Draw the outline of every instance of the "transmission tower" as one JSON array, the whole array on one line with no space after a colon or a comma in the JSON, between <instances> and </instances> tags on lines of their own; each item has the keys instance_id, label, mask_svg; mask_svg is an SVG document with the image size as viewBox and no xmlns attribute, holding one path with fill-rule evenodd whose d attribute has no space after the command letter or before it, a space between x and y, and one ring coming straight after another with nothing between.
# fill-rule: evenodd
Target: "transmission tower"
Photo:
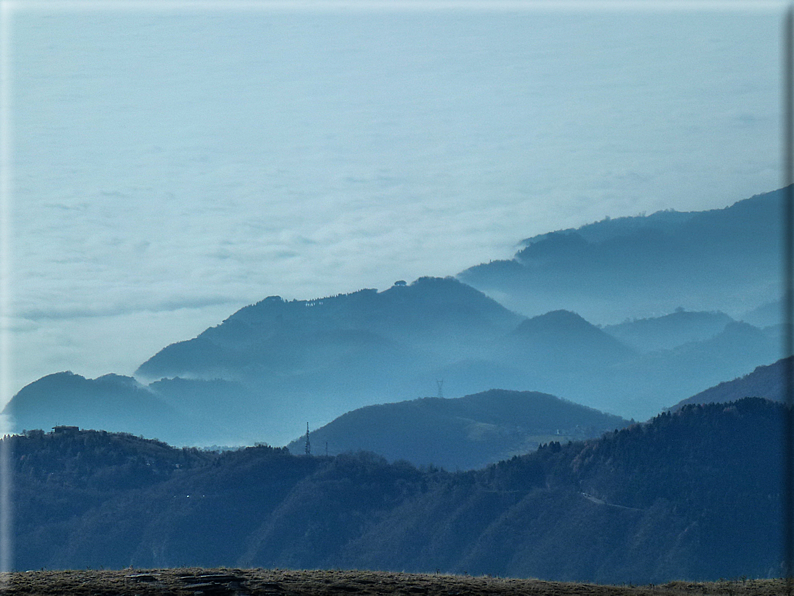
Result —
<instances>
[{"instance_id":1,"label":"transmission tower","mask_svg":"<svg viewBox=\"0 0 794 596\"><path fill-rule=\"evenodd\" d=\"M439 398L443 398L443 383L444 383L443 379L441 380L437 380L438 393L437 396Z\"/></svg>"},{"instance_id":2,"label":"transmission tower","mask_svg":"<svg viewBox=\"0 0 794 596\"><path fill-rule=\"evenodd\" d=\"M307 421L307 427L305 445L305 451L306 455L310 455L311 453L311 447L309 435L309 424Z\"/></svg>"}]
</instances>

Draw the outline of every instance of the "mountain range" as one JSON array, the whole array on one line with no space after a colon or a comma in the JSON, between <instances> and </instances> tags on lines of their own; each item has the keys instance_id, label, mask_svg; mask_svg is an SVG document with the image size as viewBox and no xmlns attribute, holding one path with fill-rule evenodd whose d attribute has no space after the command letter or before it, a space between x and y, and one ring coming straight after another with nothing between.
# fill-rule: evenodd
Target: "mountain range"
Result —
<instances>
[{"instance_id":1,"label":"mountain range","mask_svg":"<svg viewBox=\"0 0 794 596\"><path fill-rule=\"evenodd\" d=\"M418 466L435 465L451 470L475 469L533 451L546 442L565 442L595 438L609 431L624 428L633 423L547 394L499 390L493 390L456 399L426 398L397 403L368 406L349 412L309 434L309 442L318 454L354 453L360 451L374 452L393 462L403 460ZM790 357L766 366L759 366L752 373L717 385L675 404L668 411L675 412L688 405L734 402L747 397L757 397L785 403L785 367L792 365L794 358ZM297 455L305 453L306 436L288 443L289 452Z\"/></svg>"},{"instance_id":2,"label":"mountain range","mask_svg":"<svg viewBox=\"0 0 794 596\"><path fill-rule=\"evenodd\" d=\"M720 310L736 318L760 306L778 301L782 294L782 189L740 201L727 208L700 212L662 211L651 215L608 219L575 229L562 230L529 238L521 242L521 248L511 260L494 261L472 267L458 274L459 279L497 299L508 308L527 316L534 316L555 309L571 310L596 323L610 324L625 318L649 318L671 313L678 307L696 311ZM781 308L765 314L763 326L780 323Z\"/></svg>"},{"instance_id":3,"label":"mountain range","mask_svg":"<svg viewBox=\"0 0 794 596\"><path fill-rule=\"evenodd\" d=\"M464 322L448 323L458 335L443 333L435 346L429 329L414 332L425 336L415 343L396 333L386 334L380 312L369 329L342 328L337 312L361 300L357 294L337 297L336 313L322 314L322 307L270 299L256 305L263 320L244 323L234 316L195 339L167 347L140 368L148 374L164 376L146 385L132 378L111 374L92 381L71 373L51 374L23 388L3 411L15 418L18 430L69 425L152 436L178 445L235 445L265 441L283 445L300 435L307 421L318 427L362 406L399 401L401 396L434 395L441 380L446 396L472 395L497 387L518 392L528 387L598 410L640 420L727 379L736 378L778 358L780 341L765 331L716 313L679 313L643 323L659 323L648 345L657 346L664 327L678 328L681 314L729 321L718 334L665 349L637 350L637 332L631 346L618 338L629 326L599 329L571 311L554 311L525 321L455 280L433 280L435 286L471 292L501 316L492 321L477 313L471 317L483 324L472 330ZM400 288L401 293L423 292L424 281ZM302 310L314 310L312 323L299 318ZM369 300L377 304L381 293L370 292ZM287 310L286 318L272 311ZM695 331L680 336L687 340ZM382 336L371 329L380 327Z\"/></svg>"},{"instance_id":4,"label":"mountain range","mask_svg":"<svg viewBox=\"0 0 794 596\"><path fill-rule=\"evenodd\" d=\"M603 326L604 331L633 349L643 352L674 349L687 343L705 340L720 334L733 319L724 313L718 311L708 312L700 312L686 311L679 307L675 312L659 317L627 320L619 324Z\"/></svg>"},{"instance_id":5,"label":"mountain range","mask_svg":"<svg viewBox=\"0 0 794 596\"><path fill-rule=\"evenodd\" d=\"M67 372L45 376L20 390L2 412L14 418L17 430L73 425L156 437L177 445L238 445L264 441L283 445L301 435L307 421L316 429L357 408L435 396L442 381L444 396L457 398L496 389L545 393L624 418L643 420L723 381L745 375L780 358L780 321L769 321L769 307L780 297L778 239L781 190L747 199L725 209L693 213L662 212L648 216L611 220L531 238L513 261L478 266L454 278L420 278L409 284L401 280L385 291L369 289L312 300L284 300L276 295L244 308L194 338L169 345L141 364L133 378L110 374L92 380ZM607 317L598 305L606 304L623 318L623 323L593 324ZM740 320L741 309L761 327Z\"/></svg>"},{"instance_id":6,"label":"mountain range","mask_svg":"<svg viewBox=\"0 0 794 596\"><path fill-rule=\"evenodd\" d=\"M765 577L781 575L779 520L783 405L757 398L722 404L690 405L588 441L548 442L535 451L475 471L450 473L431 466L419 469L404 461L392 463L368 453L333 456L292 456L284 449L259 446L221 453L178 448L128 435L59 427L53 432L32 431L2 439L11 443L14 501L16 505L13 569L59 569L194 566L217 567L348 568L484 574L605 583L660 583L672 580L705 580L737 576Z\"/></svg>"}]
</instances>

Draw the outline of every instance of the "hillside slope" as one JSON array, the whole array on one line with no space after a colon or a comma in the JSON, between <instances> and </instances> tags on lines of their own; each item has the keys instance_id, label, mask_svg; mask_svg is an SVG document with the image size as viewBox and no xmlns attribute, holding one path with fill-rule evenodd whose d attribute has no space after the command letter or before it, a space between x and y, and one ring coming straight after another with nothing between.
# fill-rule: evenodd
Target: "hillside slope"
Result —
<instances>
[{"instance_id":1,"label":"hillside slope","mask_svg":"<svg viewBox=\"0 0 794 596\"><path fill-rule=\"evenodd\" d=\"M762 397L774 401L785 402L785 367L790 367L794 362L794 357L788 357L767 366L759 366L751 373L739 378L719 384L682 401L672 407L670 411L676 411L687 405L696 404L719 403L731 402L747 397Z\"/></svg>"},{"instance_id":2,"label":"hillside slope","mask_svg":"<svg viewBox=\"0 0 794 596\"><path fill-rule=\"evenodd\" d=\"M45 568L207 566L302 568L344 568L451 572L612 583L658 583L674 579L702 580L744 575L765 577L779 574L780 450L782 406L759 398L730 403L689 407L587 442L550 443L535 453L505 461L479 471L451 474L431 468L422 471L402 461L391 465L377 456L297 457L278 449L259 447L221 454L203 454L194 450L173 450L132 437L140 452L128 452L112 446L113 436L96 433L34 434L12 437L15 500L19 505L15 535L15 569ZM90 470L79 464L91 453Z\"/></svg>"},{"instance_id":3,"label":"hillside slope","mask_svg":"<svg viewBox=\"0 0 794 596\"><path fill-rule=\"evenodd\" d=\"M628 421L543 393L491 390L486 392L454 399L426 398L396 403L370 406L355 410L310 433L309 439L315 453L322 454L327 446L329 454L362 451L374 452L390 461L404 460L416 465L435 465L449 470L477 468L536 450L540 444L555 440L559 441L578 440L600 436L603 432L626 426ZM293 454L300 454L305 452L305 437L300 437L287 446Z\"/></svg>"},{"instance_id":4,"label":"hillside slope","mask_svg":"<svg viewBox=\"0 0 794 596\"><path fill-rule=\"evenodd\" d=\"M136 373L144 377L155 378L188 374L201 379L230 375L249 379L260 373L290 374L309 365L315 369L330 368L352 352L373 357L384 351L393 359L402 345L420 351L428 347L432 354L461 353L469 355L478 342L491 339L515 327L521 318L474 289L451 278L421 278L409 285L396 285L385 291L370 290L306 301L285 301L277 297L271 297L237 312L221 324L207 330L194 339L168 346L141 365Z\"/></svg>"}]
</instances>

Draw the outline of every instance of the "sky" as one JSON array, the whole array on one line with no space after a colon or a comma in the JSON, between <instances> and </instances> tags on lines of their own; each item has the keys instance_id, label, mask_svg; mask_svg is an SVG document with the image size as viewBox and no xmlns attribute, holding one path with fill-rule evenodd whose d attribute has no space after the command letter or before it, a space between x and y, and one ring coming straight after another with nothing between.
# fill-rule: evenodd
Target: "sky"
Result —
<instances>
[{"instance_id":1,"label":"sky","mask_svg":"<svg viewBox=\"0 0 794 596\"><path fill-rule=\"evenodd\" d=\"M670 209L685 211L719 208L781 186L781 4L677 9L657 4L575 5L553 10L546 4L434 4L430 9L402 3L306 5L192 3L5 3L2 28L3 142L4 371L0 402L41 376L67 369L90 378L111 372L128 375L165 345L192 337L247 305L271 295L303 300L367 288L388 289L394 281L455 274L478 263L512 257L522 238L603 219Z\"/></svg>"}]
</instances>

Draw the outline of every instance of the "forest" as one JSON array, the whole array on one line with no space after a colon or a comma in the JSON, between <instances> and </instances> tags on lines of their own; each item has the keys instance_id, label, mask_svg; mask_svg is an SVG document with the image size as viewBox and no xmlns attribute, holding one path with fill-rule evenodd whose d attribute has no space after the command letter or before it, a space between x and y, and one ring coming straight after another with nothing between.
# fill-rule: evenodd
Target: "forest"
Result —
<instances>
[{"instance_id":1,"label":"forest","mask_svg":"<svg viewBox=\"0 0 794 596\"><path fill-rule=\"evenodd\" d=\"M725 576L772 577L780 575L779 520L782 405L757 397L724 404L690 405L589 441L543 444L539 450L477 470L453 473L431 466L420 467L363 452L331 456L298 456L264 445L222 452L180 448L130 435L62 428L4 438L14 450L15 569L166 567L183 565L300 568L345 568L464 573L606 583L657 583L674 579L715 580Z\"/></svg>"}]
</instances>

